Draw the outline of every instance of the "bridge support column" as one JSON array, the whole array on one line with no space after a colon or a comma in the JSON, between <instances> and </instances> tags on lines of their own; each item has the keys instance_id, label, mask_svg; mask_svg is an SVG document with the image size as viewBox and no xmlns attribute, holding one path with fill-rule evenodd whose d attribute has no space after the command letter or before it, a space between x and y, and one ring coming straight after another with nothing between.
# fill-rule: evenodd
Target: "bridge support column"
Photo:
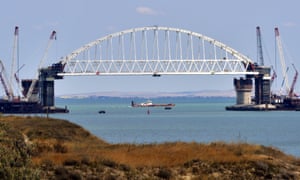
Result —
<instances>
[{"instance_id":1,"label":"bridge support column","mask_svg":"<svg viewBox=\"0 0 300 180\"><path fill-rule=\"evenodd\" d=\"M50 66L46 68L43 68L39 70L39 94L40 102L43 107L51 107L55 105L54 82L54 80L58 79L62 79L64 77L57 76L57 73L59 73L63 71L63 66L61 63L57 63Z\"/></svg>"},{"instance_id":2,"label":"bridge support column","mask_svg":"<svg viewBox=\"0 0 300 180\"><path fill-rule=\"evenodd\" d=\"M256 65L255 70L255 71L260 73L257 75L248 75L244 78L241 77L240 79L234 79L234 84L236 92L237 97L236 101L236 105L226 107L226 110L232 110L251 111L272 110L276 109L276 106L272 105L271 102L271 94L270 85L271 87L270 69L269 67L257 66ZM255 93L254 102L252 102L251 94L252 90L252 82L254 78L255 84Z\"/></svg>"},{"instance_id":3,"label":"bridge support column","mask_svg":"<svg viewBox=\"0 0 300 180\"><path fill-rule=\"evenodd\" d=\"M255 104L270 104L271 102L271 89L270 72L270 68L268 67L257 67L256 69L259 73L260 74L254 77L255 81Z\"/></svg>"},{"instance_id":4,"label":"bridge support column","mask_svg":"<svg viewBox=\"0 0 300 180\"><path fill-rule=\"evenodd\" d=\"M45 106L49 107L54 106L54 78L50 77L48 77L48 75L47 71L45 71L41 70L40 73L39 81L40 93L39 92L40 98L40 102L43 107Z\"/></svg>"},{"instance_id":5,"label":"bridge support column","mask_svg":"<svg viewBox=\"0 0 300 180\"><path fill-rule=\"evenodd\" d=\"M244 104L244 105L251 104L251 94L253 85L252 84L252 79L248 78L244 79L245 78L242 78L238 79L234 79L234 84L236 92L237 97L236 99L236 103L237 105Z\"/></svg>"}]
</instances>

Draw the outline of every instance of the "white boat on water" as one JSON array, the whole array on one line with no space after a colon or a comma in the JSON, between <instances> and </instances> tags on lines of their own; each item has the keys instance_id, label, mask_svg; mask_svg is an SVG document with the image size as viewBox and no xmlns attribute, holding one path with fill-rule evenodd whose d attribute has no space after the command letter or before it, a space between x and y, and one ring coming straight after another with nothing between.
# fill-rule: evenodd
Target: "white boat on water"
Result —
<instances>
[{"instance_id":1,"label":"white boat on water","mask_svg":"<svg viewBox=\"0 0 300 180\"><path fill-rule=\"evenodd\" d=\"M153 104L151 100L146 100L148 101L137 104L133 101L131 102L131 106L134 107L171 107L176 105L171 103L167 104Z\"/></svg>"}]
</instances>

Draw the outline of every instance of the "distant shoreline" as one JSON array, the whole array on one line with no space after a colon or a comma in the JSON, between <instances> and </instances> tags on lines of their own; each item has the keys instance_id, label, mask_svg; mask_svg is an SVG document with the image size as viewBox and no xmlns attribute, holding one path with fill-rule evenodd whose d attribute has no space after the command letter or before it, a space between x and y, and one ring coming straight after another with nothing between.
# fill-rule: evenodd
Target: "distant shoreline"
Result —
<instances>
[{"instance_id":1,"label":"distant shoreline","mask_svg":"<svg viewBox=\"0 0 300 180\"><path fill-rule=\"evenodd\" d=\"M199 99L235 99L235 97L225 96L166 96L152 97L134 96L96 96L57 96L56 99L68 100L69 99L77 100L84 99L130 99L128 100L136 99L145 100L152 99L152 100L159 99Z\"/></svg>"},{"instance_id":2,"label":"distant shoreline","mask_svg":"<svg viewBox=\"0 0 300 180\"><path fill-rule=\"evenodd\" d=\"M194 91L174 92L129 92L109 91L101 92L81 93L75 94L57 95L56 98L60 98L64 99L75 98L79 99L83 98L98 97L104 97L123 98L166 98L164 97L172 98L172 97L176 98L184 97L188 98L191 97L191 98L196 97L225 97L234 98L235 94L234 90L227 90L223 91L215 90L204 90L202 91Z\"/></svg>"}]
</instances>

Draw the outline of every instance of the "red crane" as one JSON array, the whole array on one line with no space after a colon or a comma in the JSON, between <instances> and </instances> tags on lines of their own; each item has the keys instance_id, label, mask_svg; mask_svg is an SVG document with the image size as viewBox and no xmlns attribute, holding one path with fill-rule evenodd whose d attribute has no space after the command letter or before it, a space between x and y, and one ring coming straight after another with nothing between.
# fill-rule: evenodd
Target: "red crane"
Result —
<instances>
[{"instance_id":1,"label":"red crane","mask_svg":"<svg viewBox=\"0 0 300 180\"><path fill-rule=\"evenodd\" d=\"M294 92L295 85L297 81L298 76L298 72L297 69L296 69L294 64L292 64L293 67L295 71L296 72L294 77L293 80L292 84L290 88L290 90L288 94L289 97L293 97L297 96Z\"/></svg>"}]
</instances>

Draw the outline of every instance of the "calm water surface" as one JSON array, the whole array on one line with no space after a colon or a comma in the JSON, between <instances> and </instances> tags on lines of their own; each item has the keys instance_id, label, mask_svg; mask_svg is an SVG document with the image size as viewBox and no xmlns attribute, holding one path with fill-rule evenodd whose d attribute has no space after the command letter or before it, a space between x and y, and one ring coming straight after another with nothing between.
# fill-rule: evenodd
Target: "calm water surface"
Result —
<instances>
[{"instance_id":1,"label":"calm water surface","mask_svg":"<svg viewBox=\"0 0 300 180\"><path fill-rule=\"evenodd\" d=\"M226 111L225 106L234 104L234 99L228 98L175 98L153 99L154 103L176 103L176 106L171 110L165 110L162 108L150 108L150 114L147 113L148 108L135 108L129 107L131 99L125 98L92 98L76 100L66 99L57 99L57 105L63 107L67 105L70 110L70 114L56 114L50 115L51 117L62 118L78 124L85 128L97 136L111 143L157 143L169 141L184 141L189 142L193 141L207 143L214 141L239 142L239 141L276 147L289 154L300 157L300 111L294 111L244 112ZM99 114L98 110L105 110L106 114ZM137 99L138 103L146 100Z\"/></svg>"}]
</instances>

